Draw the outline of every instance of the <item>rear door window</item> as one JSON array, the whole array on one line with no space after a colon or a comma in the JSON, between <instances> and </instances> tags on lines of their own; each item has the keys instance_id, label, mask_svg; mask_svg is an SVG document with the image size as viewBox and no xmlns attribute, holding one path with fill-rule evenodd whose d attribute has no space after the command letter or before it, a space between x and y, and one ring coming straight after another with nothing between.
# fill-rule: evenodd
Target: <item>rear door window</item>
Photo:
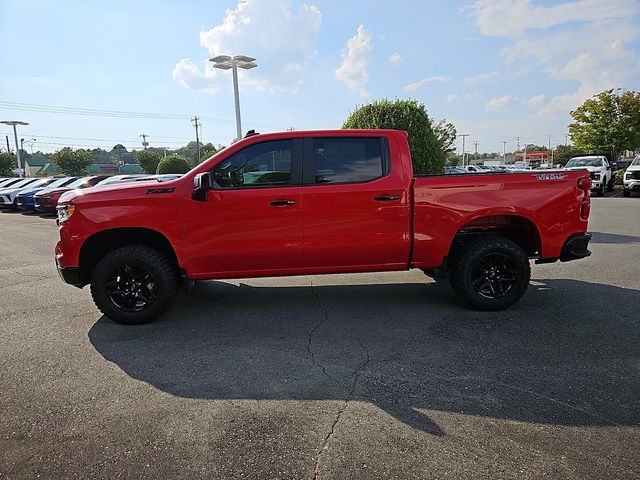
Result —
<instances>
[{"instance_id":1,"label":"rear door window","mask_svg":"<svg viewBox=\"0 0 640 480\"><path fill-rule=\"evenodd\" d=\"M348 137L326 138L319 137L313 139L313 151L315 174L315 184L357 183L370 181L384 176L387 172L382 139L374 137L370 138L352 138Z\"/></svg>"}]
</instances>

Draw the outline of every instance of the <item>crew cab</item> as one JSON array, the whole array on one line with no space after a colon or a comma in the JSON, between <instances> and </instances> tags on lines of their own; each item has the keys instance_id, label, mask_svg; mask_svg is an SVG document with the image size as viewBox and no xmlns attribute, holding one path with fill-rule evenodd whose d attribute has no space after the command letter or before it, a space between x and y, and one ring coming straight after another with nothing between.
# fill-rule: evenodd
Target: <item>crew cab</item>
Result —
<instances>
[{"instance_id":1,"label":"crew cab","mask_svg":"<svg viewBox=\"0 0 640 480\"><path fill-rule=\"evenodd\" d=\"M597 192L600 196L604 196L606 191L613 191L614 185L612 170L608 160L603 156L582 156L571 158L564 167L569 170L589 170L591 178L593 190Z\"/></svg>"},{"instance_id":2,"label":"crew cab","mask_svg":"<svg viewBox=\"0 0 640 480\"><path fill-rule=\"evenodd\" d=\"M539 262L569 261L589 256L590 175L586 171L506 172L436 176L414 176L406 132L391 130L332 130L251 135L218 153L178 179L161 183L153 180L96 187L64 193L57 204L60 240L55 249L56 265L63 280L80 288L90 283L94 303L107 317L124 324L145 323L157 318L168 308L182 277L191 281L214 279L408 270L415 267L436 278L448 277L455 293L471 308L494 311L510 306L523 295L530 279L530 259Z\"/></svg>"},{"instance_id":3,"label":"crew cab","mask_svg":"<svg viewBox=\"0 0 640 480\"><path fill-rule=\"evenodd\" d=\"M628 197L630 196L632 192L640 192L640 156L637 156L628 167L624 173L623 182L623 196Z\"/></svg>"}]
</instances>

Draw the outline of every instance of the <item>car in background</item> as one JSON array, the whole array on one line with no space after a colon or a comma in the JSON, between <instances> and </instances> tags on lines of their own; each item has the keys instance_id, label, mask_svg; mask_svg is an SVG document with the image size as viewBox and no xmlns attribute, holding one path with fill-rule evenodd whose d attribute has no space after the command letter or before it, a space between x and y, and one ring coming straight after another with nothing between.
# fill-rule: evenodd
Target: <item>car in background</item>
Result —
<instances>
[{"instance_id":1,"label":"car in background","mask_svg":"<svg viewBox=\"0 0 640 480\"><path fill-rule=\"evenodd\" d=\"M623 181L623 197L630 197L632 192L640 192L640 156L637 156L632 162L626 170L624 174Z\"/></svg>"},{"instance_id":2,"label":"car in background","mask_svg":"<svg viewBox=\"0 0 640 480\"><path fill-rule=\"evenodd\" d=\"M16 206L15 201L17 194L24 189L28 188L31 185L42 183L46 179L36 178L26 178L14 183L9 186L4 188L0 188L0 208L13 208Z\"/></svg>"},{"instance_id":3,"label":"car in background","mask_svg":"<svg viewBox=\"0 0 640 480\"><path fill-rule=\"evenodd\" d=\"M592 183L592 191L595 191L599 196L604 196L606 190L613 191L613 177L611 168L605 156L581 156L572 158L566 163L565 170L589 170Z\"/></svg>"},{"instance_id":4,"label":"car in background","mask_svg":"<svg viewBox=\"0 0 640 480\"><path fill-rule=\"evenodd\" d=\"M467 172L476 173L492 173L493 171L489 166L481 165L468 165L464 167L463 167Z\"/></svg>"},{"instance_id":5,"label":"car in background","mask_svg":"<svg viewBox=\"0 0 640 480\"><path fill-rule=\"evenodd\" d=\"M140 180L144 180L152 176L148 174L134 174L130 175L117 175L111 176L103 180L100 184L102 186L117 183L127 182Z\"/></svg>"},{"instance_id":6,"label":"car in background","mask_svg":"<svg viewBox=\"0 0 640 480\"><path fill-rule=\"evenodd\" d=\"M21 180L25 180L18 177L9 177L11 178L6 178L0 181L0 189L8 187L16 183Z\"/></svg>"},{"instance_id":7,"label":"car in background","mask_svg":"<svg viewBox=\"0 0 640 480\"><path fill-rule=\"evenodd\" d=\"M63 187L42 190L34 195L34 207L36 211L43 213L55 213L58 200L62 194L69 190L89 188L94 186L107 178L107 176L88 176L79 178L73 182Z\"/></svg>"},{"instance_id":8,"label":"car in background","mask_svg":"<svg viewBox=\"0 0 640 480\"><path fill-rule=\"evenodd\" d=\"M468 174L469 172L465 169L461 167L445 167L444 171L445 175L456 174Z\"/></svg>"},{"instance_id":9,"label":"car in background","mask_svg":"<svg viewBox=\"0 0 640 480\"><path fill-rule=\"evenodd\" d=\"M66 186L67 185L78 179L78 177L62 177L60 178L49 178L50 182L47 184L31 187L19 193L16 198L16 202L19 209L26 211L34 209L34 197L36 193L46 189L53 189Z\"/></svg>"}]
</instances>

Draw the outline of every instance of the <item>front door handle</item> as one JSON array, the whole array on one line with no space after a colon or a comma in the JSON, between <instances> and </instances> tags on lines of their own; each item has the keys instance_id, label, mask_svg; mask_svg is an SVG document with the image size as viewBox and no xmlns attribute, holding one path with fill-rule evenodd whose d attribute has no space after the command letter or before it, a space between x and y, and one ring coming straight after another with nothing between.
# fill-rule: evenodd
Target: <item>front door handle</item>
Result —
<instances>
[{"instance_id":1,"label":"front door handle","mask_svg":"<svg viewBox=\"0 0 640 480\"><path fill-rule=\"evenodd\" d=\"M274 200L270 201L270 205L275 206L282 206L295 205L296 201L295 200L285 199L277 199L279 200Z\"/></svg>"},{"instance_id":2,"label":"front door handle","mask_svg":"<svg viewBox=\"0 0 640 480\"><path fill-rule=\"evenodd\" d=\"M392 201L399 200L400 198L400 196L392 195L381 195L379 196L375 196L374 199L376 201Z\"/></svg>"}]
</instances>

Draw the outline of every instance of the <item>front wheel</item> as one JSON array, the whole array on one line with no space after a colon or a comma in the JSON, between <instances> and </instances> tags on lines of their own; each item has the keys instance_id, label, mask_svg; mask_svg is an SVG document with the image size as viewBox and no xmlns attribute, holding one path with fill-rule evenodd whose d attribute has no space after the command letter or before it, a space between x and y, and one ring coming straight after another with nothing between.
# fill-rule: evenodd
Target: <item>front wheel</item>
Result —
<instances>
[{"instance_id":1,"label":"front wheel","mask_svg":"<svg viewBox=\"0 0 640 480\"><path fill-rule=\"evenodd\" d=\"M453 290L468 306L480 310L500 310L508 307L518 301L527 289L530 278L530 264L526 254L520 246L505 238L497 236L489 236L466 241L454 262L450 271L450 282Z\"/></svg>"},{"instance_id":2,"label":"front wheel","mask_svg":"<svg viewBox=\"0 0 640 480\"><path fill-rule=\"evenodd\" d=\"M144 246L127 246L112 251L100 260L91 274L91 294L96 305L102 313L116 322L130 325L147 323L153 321L166 311L176 293L178 282L178 275L175 267L167 257L156 249Z\"/></svg>"}]
</instances>

